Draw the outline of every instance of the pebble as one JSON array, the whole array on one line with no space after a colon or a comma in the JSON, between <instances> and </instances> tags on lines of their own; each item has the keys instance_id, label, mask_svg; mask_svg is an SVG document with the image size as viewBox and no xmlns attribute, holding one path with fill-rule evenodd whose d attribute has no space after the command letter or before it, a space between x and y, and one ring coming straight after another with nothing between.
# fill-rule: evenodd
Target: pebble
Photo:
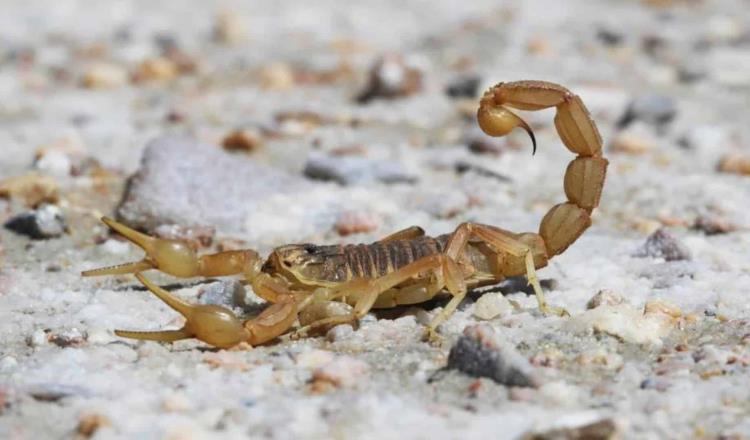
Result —
<instances>
[{"instance_id":1,"label":"pebble","mask_svg":"<svg viewBox=\"0 0 750 440\"><path fill-rule=\"evenodd\" d=\"M25 212L12 217L4 224L5 228L20 234L25 235L33 239L46 239L58 237L65 233L67 229L66 223L61 211L56 205L44 205L33 211Z\"/></svg>"},{"instance_id":2,"label":"pebble","mask_svg":"<svg viewBox=\"0 0 750 440\"><path fill-rule=\"evenodd\" d=\"M314 387L324 384L329 384L341 388L349 388L354 387L365 378L369 370L369 366L366 362L353 357L344 355L335 357L332 361L316 369L313 373L312 382Z\"/></svg>"},{"instance_id":3,"label":"pebble","mask_svg":"<svg viewBox=\"0 0 750 440\"><path fill-rule=\"evenodd\" d=\"M55 402L61 399L72 396L86 396L90 394L85 388L79 386L62 384L60 383L37 383L35 384L29 385L25 388L25 392L36 400L47 402Z\"/></svg>"},{"instance_id":4,"label":"pebble","mask_svg":"<svg viewBox=\"0 0 750 440\"><path fill-rule=\"evenodd\" d=\"M188 397L185 393L179 392L172 392L163 398L162 403L162 407L165 411L170 412L183 412L189 410L192 406L190 401Z\"/></svg>"},{"instance_id":5,"label":"pebble","mask_svg":"<svg viewBox=\"0 0 750 440\"><path fill-rule=\"evenodd\" d=\"M611 419L607 418L583 425L572 427L563 427L550 429L545 431L529 433L522 437L523 440L607 440L619 438L617 434L618 429L616 423Z\"/></svg>"},{"instance_id":6,"label":"pebble","mask_svg":"<svg viewBox=\"0 0 750 440\"><path fill-rule=\"evenodd\" d=\"M466 326L462 335L452 347L449 354L447 368L456 369L471 376L489 378L501 384L509 386L534 387L538 386L539 382L531 365L520 353L506 341L501 340L492 328L485 324Z\"/></svg>"},{"instance_id":7,"label":"pebble","mask_svg":"<svg viewBox=\"0 0 750 440\"><path fill-rule=\"evenodd\" d=\"M27 339L27 344L31 347L39 347L45 345L49 342L47 337L47 333L42 329L36 329Z\"/></svg>"},{"instance_id":8,"label":"pebble","mask_svg":"<svg viewBox=\"0 0 750 440\"><path fill-rule=\"evenodd\" d=\"M243 129L241 130L235 130L224 137L221 144L224 149L230 151L240 151L250 153L259 150L263 145L264 140L259 130L255 129Z\"/></svg>"},{"instance_id":9,"label":"pebble","mask_svg":"<svg viewBox=\"0 0 750 440\"><path fill-rule=\"evenodd\" d=\"M98 412L92 411L88 411L82 413L79 417L78 423L76 429L77 433L84 438L91 438L100 428L111 425L110 420L104 415Z\"/></svg>"},{"instance_id":10,"label":"pebble","mask_svg":"<svg viewBox=\"0 0 750 440\"><path fill-rule=\"evenodd\" d=\"M198 294L198 299L201 304L209 304L220 305L232 309L239 307L244 308L248 306L246 299L246 290L240 281L236 280L223 280L217 282L202 286Z\"/></svg>"},{"instance_id":11,"label":"pebble","mask_svg":"<svg viewBox=\"0 0 750 440\"><path fill-rule=\"evenodd\" d=\"M123 86L128 83L129 77L127 70L119 65L107 63L97 63L88 67L84 73L81 82L82 86L86 88L97 89L115 88Z\"/></svg>"},{"instance_id":12,"label":"pebble","mask_svg":"<svg viewBox=\"0 0 750 440\"><path fill-rule=\"evenodd\" d=\"M73 162L70 156L65 152L58 150L49 150L37 155L34 162L34 168L45 174L53 176L56 178L64 178L69 176L72 174L73 166Z\"/></svg>"},{"instance_id":13,"label":"pebble","mask_svg":"<svg viewBox=\"0 0 750 440\"><path fill-rule=\"evenodd\" d=\"M289 64L277 62L263 67L259 73L260 87L266 90L283 91L291 89L295 84L295 79L294 72Z\"/></svg>"},{"instance_id":14,"label":"pebble","mask_svg":"<svg viewBox=\"0 0 750 440\"><path fill-rule=\"evenodd\" d=\"M195 249L203 247L209 247L212 243L215 233L215 229L210 226L184 226L176 224L161 224L153 230L154 235L160 238L174 240L179 240L187 243Z\"/></svg>"},{"instance_id":15,"label":"pebble","mask_svg":"<svg viewBox=\"0 0 750 440\"><path fill-rule=\"evenodd\" d=\"M82 346L86 343L88 336L86 332L74 327L72 328L50 332L47 336L49 342L60 347L78 347Z\"/></svg>"},{"instance_id":16,"label":"pebble","mask_svg":"<svg viewBox=\"0 0 750 440\"><path fill-rule=\"evenodd\" d=\"M645 345L661 346L663 338L674 328L675 321L669 316L659 312L644 314L643 310L639 310L628 304L623 303L616 305L604 305L587 311L566 322L566 326L575 332L584 333L600 333L612 336L623 342Z\"/></svg>"},{"instance_id":17,"label":"pebble","mask_svg":"<svg viewBox=\"0 0 750 440\"><path fill-rule=\"evenodd\" d=\"M236 44L244 41L247 37L248 30L244 18L234 13L228 11L224 11L217 16L214 28L214 37L215 41L225 44Z\"/></svg>"},{"instance_id":18,"label":"pebble","mask_svg":"<svg viewBox=\"0 0 750 440\"><path fill-rule=\"evenodd\" d=\"M298 355L295 360L297 365L301 368L308 369L317 369L329 364L335 359L335 355L331 351L314 349L312 350L306 351Z\"/></svg>"},{"instance_id":19,"label":"pebble","mask_svg":"<svg viewBox=\"0 0 750 440\"><path fill-rule=\"evenodd\" d=\"M669 389L670 384L667 380L657 377L648 377L640 383L640 389L653 389L658 391L663 392Z\"/></svg>"},{"instance_id":20,"label":"pebble","mask_svg":"<svg viewBox=\"0 0 750 440\"><path fill-rule=\"evenodd\" d=\"M474 305L473 315L479 319L485 320L489 320L500 317L500 318L508 316L512 314L513 308L509 301L500 293L490 292L481 296Z\"/></svg>"},{"instance_id":21,"label":"pebble","mask_svg":"<svg viewBox=\"0 0 750 440\"><path fill-rule=\"evenodd\" d=\"M350 338L354 334L354 330L351 324L340 324L330 329L326 334L326 340L330 342L337 342L345 340ZM3 367L0 363L0 369Z\"/></svg>"},{"instance_id":22,"label":"pebble","mask_svg":"<svg viewBox=\"0 0 750 440\"><path fill-rule=\"evenodd\" d=\"M665 228L660 228L649 236L643 246L635 252L634 256L641 257L662 258L667 261L672 261L689 260L692 258L690 250Z\"/></svg>"},{"instance_id":23,"label":"pebble","mask_svg":"<svg viewBox=\"0 0 750 440\"><path fill-rule=\"evenodd\" d=\"M382 98L390 99L408 96L421 91L422 87L422 72L415 67L408 64L402 55L394 54L383 56L374 63L369 72L369 81L367 85L357 98L357 102L362 103L366 103L374 99Z\"/></svg>"},{"instance_id":24,"label":"pebble","mask_svg":"<svg viewBox=\"0 0 750 440\"><path fill-rule=\"evenodd\" d=\"M677 114L677 105L674 99L666 95L654 94L647 94L635 98L629 103L624 113L618 122L619 128L624 128L636 121L641 121L660 128L665 126L673 120Z\"/></svg>"},{"instance_id":25,"label":"pebble","mask_svg":"<svg viewBox=\"0 0 750 440\"><path fill-rule=\"evenodd\" d=\"M715 235L724 234L736 231L740 228L735 224L724 218L712 215L700 215L695 220L691 228L697 230L704 232L707 235Z\"/></svg>"},{"instance_id":26,"label":"pebble","mask_svg":"<svg viewBox=\"0 0 750 440\"><path fill-rule=\"evenodd\" d=\"M344 211L339 216L334 225L335 230L339 235L344 236L361 233L368 233L377 230L379 226L379 219L372 213L361 211Z\"/></svg>"},{"instance_id":27,"label":"pebble","mask_svg":"<svg viewBox=\"0 0 750 440\"><path fill-rule=\"evenodd\" d=\"M481 80L479 76L471 74L468 74L457 77L446 85L445 92L450 98L476 98L479 85Z\"/></svg>"},{"instance_id":28,"label":"pebble","mask_svg":"<svg viewBox=\"0 0 750 440\"><path fill-rule=\"evenodd\" d=\"M644 154L655 149L658 141L646 132L641 125L633 125L633 126L616 134L611 143L610 148L611 152L633 155L639 155Z\"/></svg>"},{"instance_id":29,"label":"pebble","mask_svg":"<svg viewBox=\"0 0 750 440\"><path fill-rule=\"evenodd\" d=\"M730 137L726 130L721 127L714 125L697 125L689 128L678 141L680 145L689 150L709 153L717 151L730 143Z\"/></svg>"},{"instance_id":30,"label":"pebble","mask_svg":"<svg viewBox=\"0 0 750 440\"><path fill-rule=\"evenodd\" d=\"M43 203L56 203L59 199L59 194L57 182L53 177L42 175L36 172L31 172L26 174L7 178L0 181L0 198L5 198L22 200L27 207L35 207Z\"/></svg>"},{"instance_id":31,"label":"pebble","mask_svg":"<svg viewBox=\"0 0 750 440\"><path fill-rule=\"evenodd\" d=\"M16 358L10 355L4 355L0 361L0 372L9 373L16 369L18 362Z\"/></svg>"},{"instance_id":32,"label":"pebble","mask_svg":"<svg viewBox=\"0 0 750 440\"><path fill-rule=\"evenodd\" d=\"M156 58L150 58L141 62L138 67L134 76L134 80L138 82L147 81L167 82L177 77L179 73L179 69L176 63L165 57L160 57Z\"/></svg>"},{"instance_id":33,"label":"pebble","mask_svg":"<svg viewBox=\"0 0 750 440\"><path fill-rule=\"evenodd\" d=\"M717 170L720 172L748 176L750 176L750 155L742 153L728 153L721 157L717 165Z\"/></svg>"},{"instance_id":34,"label":"pebble","mask_svg":"<svg viewBox=\"0 0 750 440\"><path fill-rule=\"evenodd\" d=\"M363 157L343 156L335 156L315 153L310 155L304 169L304 175L315 180L333 181L343 185L362 185L376 182L389 183L413 183L417 180L416 176L407 171L400 162L378 161Z\"/></svg>"},{"instance_id":35,"label":"pebble","mask_svg":"<svg viewBox=\"0 0 750 440\"><path fill-rule=\"evenodd\" d=\"M596 308L602 306L612 306L621 304L625 302L625 300L623 296L613 291L606 289L601 290L590 299L587 303L586 307L588 310Z\"/></svg>"}]
</instances>

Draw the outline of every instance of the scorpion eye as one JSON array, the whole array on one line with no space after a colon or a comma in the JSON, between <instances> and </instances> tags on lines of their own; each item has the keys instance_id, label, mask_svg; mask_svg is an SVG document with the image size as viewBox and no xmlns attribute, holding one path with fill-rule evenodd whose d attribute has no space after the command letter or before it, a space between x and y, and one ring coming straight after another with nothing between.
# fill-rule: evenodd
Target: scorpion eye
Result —
<instances>
[{"instance_id":1,"label":"scorpion eye","mask_svg":"<svg viewBox=\"0 0 750 440\"><path fill-rule=\"evenodd\" d=\"M310 254L314 252L317 248L318 247L312 244L306 244L302 246L305 251L306 252Z\"/></svg>"}]
</instances>

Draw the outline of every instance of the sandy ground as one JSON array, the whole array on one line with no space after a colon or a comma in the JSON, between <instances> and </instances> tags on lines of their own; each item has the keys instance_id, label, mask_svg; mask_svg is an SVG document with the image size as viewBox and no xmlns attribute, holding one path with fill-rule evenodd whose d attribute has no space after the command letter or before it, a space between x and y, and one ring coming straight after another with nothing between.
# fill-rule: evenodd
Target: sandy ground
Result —
<instances>
[{"instance_id":1,"label":"sandy ground","mask_svg":"<svg viewBox=\"0 0 750 440\"><path fill-rule=\"evenodd\" d=\"M743 1L461 2L317 2L315 7L290 2L25 1L0 4L0 221L7 226L0 230L0 438L431 438L750 438L750 169L750 15ZM497 140L480 134L473 119L478 94L496 82L536 78L563 84L582 97L600 128L610 166L601 203L586 234L540 273L550 303L568 309L571 317L542 316L520 279L472 293L440 330L441 344L422 342L423 327L447 302L443 300L366 315L356 330L342 325L320 337L219 351L191 339L170 345L119 339L113 330L176 328L182 320L129 276L80 278L80 270L140 259L142 252L109 232L98 218L109 214L154 234L187 238L204 253L243 245L266 255L273 247L292 242L339 243L369 242L416 223L432 235L449 232L462 221L480 221L515 231L534 231L546 210L563 200L562 181L567 162L573 158L554 132L553 111L523 113L536 132L539 148L533 157L523 130ZM467 326L480 324L499 341L499 356L539 378L530 388L445 369L451 349ZM263 308L262 300L231 283L177 279L151 272L148 276L190 302L220 302L250 315Z\"/></svg>"}]
</instances>

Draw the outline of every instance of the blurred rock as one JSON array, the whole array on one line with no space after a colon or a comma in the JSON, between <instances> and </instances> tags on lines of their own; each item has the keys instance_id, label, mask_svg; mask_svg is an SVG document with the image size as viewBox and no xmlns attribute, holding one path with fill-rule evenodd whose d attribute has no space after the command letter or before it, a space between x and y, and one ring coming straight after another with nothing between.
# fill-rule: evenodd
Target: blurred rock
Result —
<instances>
[{"instance_id":1,"label":"blurred rock","mask_svg":"<svg viewBox=\"0 0 750 440\"><path fill-rule=\"evenodd\" d=\"M486 320L490 320L499 317L503 317L511 315L513 311L513 308L511 304L501 293L489 292L481 296L474 305L473 315L479 319Z\"/></svg>"},{"instance_id":2,"label":"blurred rock","mask_svg":"<svg viewBox=\"0 0 750 440\"><path fill-rule=\"evenodd\" d=\"M750 176L750 155L742 153L728 153L721 157L717 165L717 170L721 172L726 173Z\"/></svg>"},{"instance_id":3,"label":"blurred rock","mask_svg":"<svg viewBox=\"0 0 750 440\"><path fill-rule=\"evenodd\" d=\"M363 157L343 156L331 156L313 152L309 157L304 169L304 173L308 178L327 181L334 181L343 185L361 185L375 182L392 183L413 183L417 180L415 176L407 171L400 162L378 161Z\"/></svg>"},{"instance_id":4,"label":"blurred rock","mask_svg":"<svg viewBox=\"0 0 750 440\"><path fill-rule=\"evenodd\" d=\"M156 237L173 240L180 240L186 242L194 249L209 247L212 243L215 232L215 228L208 226L198 226L192 227L173 224L162 224L155 228L153 232Z\"/></svg>"},{"instance_id":5,"label":"blurred rock","mask_svg":"<svg viewBox=\"0 0 750 440\"><path fill-rule=\"evenodd\" d=\"M452 98L472 98L476 97L479 84L481 80L479 76L471 74L467 75L463 75L454 79L446 85L445 93Z\"/></svg>"},{"instance_id":6,"label":"blurred rock","mask_svg":"<svg viewBox=\"0 0 750 440\"><path fill-rule=\"evenodd\" d=\"M61 211L56 205L44 205L33 211L22 213L11 218L4 224L5 228L20 234L25 235L33 239L46 239L58 237L65 233L67 229L66 223Z\"/></svg>"},{"instance_id":7,"label":"blurred rock","mask_svg":"<svg viewBox=\"0 0 750 440\"><path fill-rule=\"evenodd\" d=\"M263 89L281 91L291 89L295 84L294 72L288 64L279 62L275 62L262 67L259 73L260 84Z\"/></svg>"},{"instance_id":8,"label":"blurred rock","mask_svg":"<svg viewBox=\"0 0 750 440\"><path fill-rule=\"evenodd\" d=\"M703 232L707 235L718 235L736 231L736 230L740 229L739 226L722 217L711 215L700 215L695 220L692 229L698 230Z\"/></svg>"},{"instance_id":9,"label":"blurred rock","mask_svg":"<svg viewBox=\"0 0 750 440\"><path fill-rule=\"evenodd\" d=\"M603 419L582 426L554 428L546 431L540 432L530 433L523 436L521 440L613 440L617 438L617 426L612 419Z\"/></svg>"},{"instance_id":10,"label":"blurred rock","mask_svg":"<svg viewBox=\"0 0 750 440\"><path fill-rule=\"evenodd\" d=\"M262 147L264 141L260 132L255 129L244 129L231 132L222 140L222 146L225 150L234 151L240 151L248 153L256 151Z\"/></svg>"},{"instance_id":11,"label":"blurred rock","mask_svg":"<svg viewBox=\"0 0 750 440\"><path fill-rule=\"evenodd\" d=\"M506 386L535 387L539 385L539 381L535 376L534 370L528 360L522 356L507 341L502 341L491 327L487 325L473 325L465 328L463 334L450 350L447 366L450 369L456 369L473 377L486 377Z\"/></svg>"},{"instance_id":12,"label":"blurred rock","mask_svg":"<svg viewBox=\"0 0 750 440\"><path fill-rule=\"evenodd\" d=\"M134 80L138 82L157 81L165 82L175 79L179 73L178 66L170 59L163 57L145 59L139 65L134 75Z\"/></svg>"},{"instance_id":13,"label":"blurred rock","mask_svg":"<svg viewBox=\"0 0 750 440\"><path fill-rule=\"evenodd\" d=\"M88 67L84 73L81 82L82 86L87 88L96 89L113 88L120 87L128 83L129 77L128 72L122 67L116 64L98 63Z\"/></svg>"},{"instance_id":14,"label":"blurred rock","mask_svg":"<svg viewBox=\"0 0 750 440\"><path fill-rule=\"evenodd\" d=\"M243 308L248 306L246 299L246 290L240 281L236 280L225 280L205 285L201 287L198 294L200 304L213 304L223 306L230 309Z\"/></svg>"},{"instance_id":15,"label":"blurred rock","mask_svg":"<svg viewBox=\"0 0 750 440\"><path fill-rule=\"evenodd\" d=\"M29 207L35 207L42 203L55 203L59 200L58 187L56 180L49 176L45 176L35 172L31 172L20 176L9 177L0 181L0 198L20 199Z\"/></svg>"},{"instance_id":16,"label":"blurred rock","mask_svg":"<svg viewBox=\"0 0 750 440\"><path fill-rule=\"evenodd\" d=\"M405 60L403 56L393 54L391 55L386 55L377 60L371 68L369 74L369 81L367 85L355 100L360 103L366 103L374 99L382 98L389 99L408 96L421 91L422 87L422 72L414 66L410 66Z\"/></svg>"},{"instance_id":17,"label":"blurred rock","mask_svg":"<svg viewBox=\"0 0 750 440\"><path fill-rule=\"evenodd\" d=\"M675 117L678 111L676 103L673 98L664 95L654 94L647 94L633 99L628 105L627 109L621 117L617 124L619 128L625 128L635 121L641 121L660 128L672 121Z\"/></svg>"},{"instance_id":18,"label":"blurred rock","mask_svg":"<svg viewBox=\"0 0 750 440\"><path fill-rule=\"evenodd\" d=\"M215 41L226 44L236 44L241 42L247 38L247 27L243 18L237 14L230 11L223 11L217 16L214 28L214 37Z\"/></svg>"},{"instance_id":19,"label":"blurred rock","mask_svg":"<svg viewBox=\"0 0 750 440\"><path fill-rule=\"evenodd\" d=\"M364 361L348 356L337 356L330 362L314 371L311 385L314 391L319 391L327 385L331 385L335 387L340 387L349 388L354 387L365 378L369 370L369 365Z\"/></svg>"},{"instance_id":20,"label":"blurred rock","mask_svg":"<svg viewBox=\"0 0 750 440\"><path fill-rule=\"evenodd\" d=\"M360 211L344 211L339 216L334 226L337 233L342 236L360 233L366 233L374 231L379 227L379 221L377 217L371 213Z\"/></svg>"},{"instance_id":21,"label":"blurred rock","mask_svg":"<svg viewBox=\"0 0 750 440\"><path fill-rule=\"evenodd\" d=\"M634 125L616 134L611 143L611 152L633 155L638 155L646 153L653 150L657 145L657 140L646 130L642 126Z\"/></svg>"},{"instance_id":22,"label":"blurred rock","mask_svg":"<svg viewBox=\"0 0 750 440\"><path fill-rule=\"evenodd\" d=\"M662 258L668 261L691 260L691 251L665 228L660 228L649 236L643 246L635 252L634 256L641 257Z\"/></svg>"},{"instance_id":23,"label":"blurred rock","mask_svg":"<svg viewBox=\"0 0 750 440\"><path fill-rule=\"evenodd\" d=\"M79 347L84 345L88 339L88 335L86 331L82 331L77 328L74 327L50 332L47 336L49 342L60 347Z\"/></svg>"},{"instance_id":24,"label":"blurred rock","mask_svg":"<svg viewBox=\"0 0 750 440\"><path fill-rule=\"evenodd\" d=\"M720 127L713 125L698 125L689 128L685 134L678 141L680 145L689 150L704 152L708 153L718 151L729 144L730 137L726 130Z\"/></svg>"},{"instance_id":25,"label":"blurred rock","mask_svg":"<svg viewBox=\"0 0 750 440\"><path fill-rule=\"evenodd\" d=\"M589 300L586 305L587 310L594 309L601 306L612 306L621 304L626 301L621 295L613 291L604 289L600 291Z\"/></svg>"}]
</instances>

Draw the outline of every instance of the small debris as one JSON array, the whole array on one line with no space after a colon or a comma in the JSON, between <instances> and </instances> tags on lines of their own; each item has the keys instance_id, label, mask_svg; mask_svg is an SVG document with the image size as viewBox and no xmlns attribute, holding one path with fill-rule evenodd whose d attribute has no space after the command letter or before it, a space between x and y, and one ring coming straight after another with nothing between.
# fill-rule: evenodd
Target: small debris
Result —
<instances>
[{"instance_id":1,"label":"small debris","mask_svg":"<svg viewBox=\"0 0 750 440\"><path fill-rule=\"evenodd\" d=\"M0 198L18 199L23 201L26 206L31 207L35 207L43 203L55 203L59 200L58 185L54 178L34 172L31 172L26 174L7 178L0 181Z\"/></svg>"},{"instance_id":2,"label":"small debris","mask_svg":"<svg viewBox=\"0 0 750 440\"><path fill-rule=\"evenodd\" d=\"M248 153L259 150L263 145L264 140L260 132L255 129L244 129L231 132L222 140L222 146L225 150L232 151L240 151Z\"/></svg>"},{"instance_id":3,"label":"small debris","mask_svg":"<svg viewBox=\"0 0 750 440\"><path fill-rule=\"evenodd\" d=\"M415 176L408 172L399 162L377 161L362 157L344 156L333 156L315 153L310 155L304 169L305 176L313 179L336 182L343 185L367 184L378 181L385 183L413 183L417 180Z\"/></svg>"},{"instance_id":4,"label":"small debris","mask_svg":"<svg viewBox=\"0 0 750 440\"><path fill-rule=\"evenodd\" d=\"M313 373L311 385L313 392L317 392L325 390L328 384L338 388L350 388L356 386L358 382L362 380L369 370L369 365L365 362L350 356L337 356L330 362L316 369Z\"/></svg>"},{"instance_id":5,"label":"small debris","mask_svg":"<svg viewBox=\"0 0 750 440\"><path fill-rule=\"evenodd\" d=\"M717 165L717 169L719 172L742 175L746 176L750 176L750 155L739 153L728 153L720 159Z\"/></svg>"},{"instance_id":6,"label":"small debris","mask_svg":"<svg viewBox=\"0 0 750 440\"><path fill-rule=\"evenodd\" d=\"M88 339L88 335L86 331L82 331L75 327L72 328L54 332L50 332L47 336L48 341L55 345L65 348L66 347L79 347L84 345Z\"/></svg>"},{"instance_id":7,"label":"small debris","mask_svg":"<svg viewBox=\"0 0 750 440\"><path fill-rule=\"evenodd\" d=\"M351 337L354 332L354 328L349 324L340 324L330 329L326 334L326 340L329 342L336 342L345 340Z\"/></svg>"},{"instance_id":8,"label":"small debris","mask_svg":"<svg viewBox=\"0 0 750 440\"><path fill-rule=\"evenodd\" d=\"M183 412L189 410L191 407L191 403L188 397L184 393L180 392L173 392L166 395L162 401L162 407L165 411L170 412Z\"/></svg>"},{"instance_id":9,"label":"small debris","mask_svg":"<svg viewBox=\"0 0 750 440\"><path fill-rule=\"evenodd\" d=\"M692 226L692 229L704 232L707 235L718 235L737 231L739 227L725 219L717 216L701 215L696 218Z\"/></svg>"},{"instance_id":10,"label":"small debris","mask_svg":"<svg viewBox=\"0 0 750 440\"><path fill-rule=\"evenodd\" d=\"M178 66L171 60L165 57L145 59L139 65L134 75L134 81L139 82L153 81L162 82L166 82L172 80L178 76L179 72Z\"/></svg>"},{"instance_id":11,"label":"small debris","mask_svg":"<svg viewBox=\"0 0 750 440\"><path fill-rule=\"evenodd\" d=\"M86 88L95 89L118 88L128 83L128 72L122 67L116 64L104 63L98 63L90 66L84 73L81 82L82 86Z\"/></svg>"},{"instance_id":12,"label":"small debris","mask_svg":"<svg viewBox=\"0 0 750 440\"><path fill-rule=\"evenodd\" d=\"M67 397L76 396L84 396L89 395L89 392L82 387L56 383L40 383L27 386L24 391L37 401L54 402Z\"/></svg>"},{"instance_id":13,"label":"small debris","mask_svg":"<svg viewBox=\"0 0 750 440\"><path fill-rule=\"evenodd\" d=\"M641 257L662 258L667 261L691 260L691 251L665 228L659 228L647 238L646 242L639 250L635 252L634 256Z\"/></svg>"},{"instance_id":14,"label":"small debris","mask_svg":"<svg viewBox=\"0 0 750 440\"><path fill-rule=\"evenodd\" d=\"M640 389L652 389L657 391L662 392L666 391L669 387L670 383L663 379L658 377L648 377L642 381L640 385Z\"/></svg>"},{"instance_id":15,"label":"small debris","mask_svg":"<svg viewBox=\"0 0 750 440\"><path fill-rule=\"evenodd\" d=\"M635 121L641 121L658 128L662 128L672 121L675 117L677 113L677 105L673 98L664 95L654 94L648 94L633 99L629 104L625 112L618 122L618 128L625 128Z\"/></svg>"},{"instance_id":16,"label":"small debris","mask_svg":"<svg viewBox=\"0 0 750 440\"><path fill-rule=\"evenodd\" d=\"M501 384L509 386L534 387L539 386L539 382L530 363L508 343L500 340L492 327L485 324L467 326L462 335L451 349L449 355L447 368L458 370L473 377L487 377Z\"/></svg>"},{"instance_id":17,"label":"small debris","mask_svg":"<svg viewBox=\"0 0 750 440\"><path fill-rule=\"evenodd\" d=\"M605 289L606 290L601 290L588 301L586 307L589 310L594 309L601 306L612 306L621 304L625 302L623 296L613 291Z\"/></svg>"},{"instance_id":18,"label":"small debris","mask_svg":"<svg viewBox=\"0 0 750 440\"><path fill-rule=\"evenodd\" d=\"M245 22L242 17L228 11L224 11L217 16L213 34L214 34L214 40L220 43L227 44L236 44L241 42L247 38L247 27Z\"/></svg>"},{"instance_id":19,"label":"small debris","mask_svg":"<svg viewBox=\"0 0 750 440\"><path fill-rule=\"evenodd\" d=\"M422 72L418 69L407 64L402 55L386 55L377 60L370 69L369 78L369 82L365 88L356 99L358 103L365 103L378 98L390 99L408 96L421 91L422 87Z\"/></svg>"},{"instance_id":20,"label":"small debris","mask_svg":"<svg viewBox=\"0 0 750 440\"><path fill-rule=\"evenodd\" d=\"M490 292L481 296L474 305L473 315L479 319L485 320L489 320L500 317L500 318L508 316L512 314L513 308L509 301L500 293Z\"/></svg>"},{"instance_id":21,"label":"small debris","mask_svg":"<svg viewBox=\"0 0 750 440\"><path fill-rule=\"evenodd\" d=\"M372 213L360 211L345 211L340 214L334 225L335 230L339 235L344 236L360 233L368 233L376 230L379 226L379 221Z\"/></svg>"},{"instance_id":22,"label":"small debris","mask_svg":"<svg viewBox=\"0 0 750 440\"><path fill-rule=\"evenodd\" d=\"M194 249L209 247L212 243L215 233L215 229L210 226L184 226L176 224L162 224L154 229L153 233L160 238L184 241Z\"/></svg>"},{"instance_id":23,"label":"small debris","mask_svg":"<svg viewBox=\"0 0 750 440\"><path fill-rule=\"evenodd\" d=\"M259 73L260 84L263 89L268 90L282 91L291 89L295 84L295 78L293 69L288 64L280 62L276 62L263 67Z\"/></svg>"},{"instance_id":24,"label":"small debris","mask_svg":"<svg viewBox=\"0 0 750 440\"><path fill-rule=\"evenodd\" d=\"M20 234L28 236L33 239L46 239L58 237L65 233L67 229L65 221L60 209L54 205L45 205L33 211L22 213L11 218L4 224L5 228Z\"/></svg>"},{"instance_id":25,"label":"small debris","mask_svg":"<svg viewBox=\"0 0 750 440\"><path fill-rule=\"evenodd\" d=\"M79 435L84 438L91 438L100 428L111 425L110 420L104 415L93 411L91 412L85 412L80 415L78 424L76 430Z\"/></svg>"},{"instance_id":26,"label":"small debris","mask_svg":"<svg viewBox=\"0 0 750 440\"><path fill-rule=\"evenodd\" d=\"M610 148L612 152L633 155L640 155L654 150L658 142L643 129L638 128L643 126L634 126L615 135Z\"/></svg>"},{"instance_id":27,"label":"small debris","mask_svg":"<svg viewBox=\"0 0 750 440\"><path fill-rule=\"evenodd\" d=\"M676 322L671 315L664 314L656 305L651 306L650 313L645 314L643 310L638 310L626 303L615 305L603 305L585 312L566 322L566 324L572 331L582 333L599 333L612 336L623 342L638 344L648 344L658 346L662 345L662 338L668 334L674 327Z\"/></svg>"},{"instance_id":28,"label":"small debris","mask_svg":"<svg viewBox=\"0 0 750 440\"><path fill-rule=\"evenodd\" d=\"M464 75L454 79L446 86L445 93L452 98L473 98L477 96L477 92L480 81L480 77L476 75L471 74L469 75Z\"/></svg>"},{"instance_id":29,"label":"small debris","mask_svg":"<svg viewBox=\"0 0 750 440\"><path fill-rule=\"evenodd\" d=\"M604 419L588 424L575 427L563 427L551 429L543 432L527 434L523 436L523 440L609 440L617 438L617 426L612 419Z\"/></svg>"}]
</instances>

